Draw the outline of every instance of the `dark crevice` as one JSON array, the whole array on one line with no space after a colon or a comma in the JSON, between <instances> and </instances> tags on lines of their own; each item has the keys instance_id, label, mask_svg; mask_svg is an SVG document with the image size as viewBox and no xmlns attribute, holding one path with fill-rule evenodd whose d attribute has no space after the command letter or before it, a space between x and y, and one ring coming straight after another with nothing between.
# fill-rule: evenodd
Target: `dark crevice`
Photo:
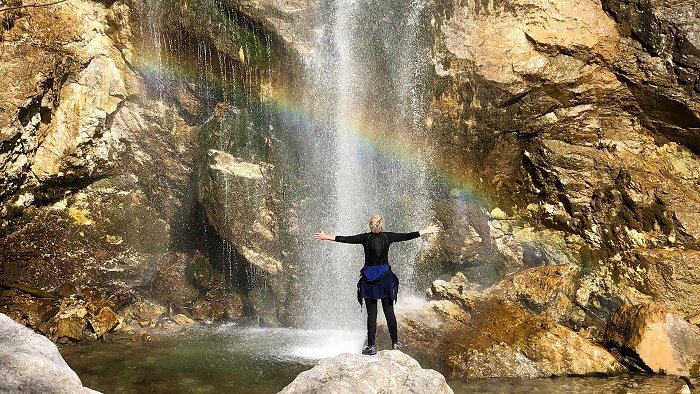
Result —
<instances>
[{"instance_id":1,"label":"dark crevice","mask_svg":"<svg viewBox=\"0 0 700 394\"><path fill-rule=\"evenodd\" d=\"M532 92L528 90L524 92L523 92L512 97L496 105L496 108L503 108L511 106L517 103L523 99Z\"/></svg>"}]
</instances>

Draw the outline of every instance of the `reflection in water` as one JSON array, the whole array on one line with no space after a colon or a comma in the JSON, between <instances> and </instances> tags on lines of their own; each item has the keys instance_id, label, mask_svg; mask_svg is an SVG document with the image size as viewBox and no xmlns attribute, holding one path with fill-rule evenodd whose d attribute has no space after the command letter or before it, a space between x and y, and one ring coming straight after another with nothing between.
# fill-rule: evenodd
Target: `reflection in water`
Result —
<instances>
[{"instance_id":1,"label":"reflection in water","mask_svg":"<svg viewBox=\"0 0 700 394\"><path fill-rule=\"evenodd\" d=\"M215 329L207 328L190 330L184 335L177 335L152 343L111 343L95 342L61 348L61 352L69 365L77 372L85 386L107 393L276 393L289 383L300 373L311 368L318 359L346 352L356 353L360 347L357 341L359 333L275 328L243 328L232 325L222 325ZM521 379L492 379L448 382L456 393L672 393L683 384L678 378L659 376L622 375L613 377L589 378Z\"/></svg>"}]
</instances>

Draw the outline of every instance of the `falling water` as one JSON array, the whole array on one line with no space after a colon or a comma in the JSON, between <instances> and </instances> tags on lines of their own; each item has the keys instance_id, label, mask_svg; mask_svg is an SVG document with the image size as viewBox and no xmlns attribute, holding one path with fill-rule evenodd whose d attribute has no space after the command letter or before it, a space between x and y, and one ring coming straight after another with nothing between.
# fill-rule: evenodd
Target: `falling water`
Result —
<instances>
[{"instance_id":1,"label":"falling water","mask_svg":"<svg viewBox=\"0 0 700 394\"><path fill-rule=\"evenodd\" d=\"M299 235L287 246L295 254L301 279L297 294L302 310L290 312L304 329L355 330L363 328L364 314L355 302L355 284L364 259L361 246L316 242L307 236L321 226L333 234L348 235L367 232L367 219L373 213L381 213L387 220L387 231L403 232L414 231L426 225L432 216L427 191L431 188L426 175L430 151L422 147L426 102L424 95L429 49L424 0L361 1L357 0L337 0L320 3L316 9L315 48L304 60L306 80L301 106L305 121L268 112L255 87L272 84L272 69L249 65L242 57L240 66L234 66L208 43L178 31L163 36L157 22L162 10L161 0L150 0L143 9L148 15L142 30L152 41L158 69L170 68L161 52L179 53L184 48L193 48L202 90L200 96L213 103L223 97L230 99L237 112L222 116L218 129L206 137L208 146L254 162L267 159L261 141L268 137L279 138L287 151L275 159L290 161L289 169L297 169L293 152L299 153L303 174L285 174L289 178L300 178L293 197L282 197L283 201L294 206ZM402 298L411 292L416 274L414 268L421 242L416 240L391 246L390 263L401 280ZM251 267L240 273L236 268L236 254L230 244L223 242L220 249L222 274L228 281L240 280L255 288L268 286ZM236 33L236 22L228 9L202 5L202 15L217 19L217 25L232 23L230 30ZM225 86L237 84L239 91L211 94L207 84L217 73ZM245 40L240 49L249 60L259 49L248 47ZM300 142L289 136L295 128L308 138ZM159 75L153 75L152 82L157 88L168 82ZM268 58L272 51L268 39L262 50ZM398 149L407 142L418 148L408 151ZM301 146L295 152L290 146L294 144ZM226 190L224 206L229 204Z\"/></svg>"},{"instance_id":2,"label":"falling water","mask_svg":"<svg viewBox=\"0 0 700 394\"><path fill-rule=\"evenodd\" d=\"M316 158L319 170L315 177L318 183L324 183L328 193L312 213L323 218L310 218L311 226L318 224L325 226L328 232L340 235L351 235L368 231L367 222L372 213L381 213L387 219L387 231L403 232L414 231L427 224L431 216L428 203L425 159L427 152L415 151L411 158L393 148L402 144L405 140L419 138L423 132L424 108L422 93L428 46L419 33L427 31L421 24L425 4L421 1L366 2L355 0L337 0L319 9L316 52L307 65L311 110L324 108L316 118ZM308 255L307 270L313 273L309 279L307 301L309 327L357 329L363 327L364 318L355 298L355 285L363 260L362 248L358 245L324 244L310 244L311 251ZM401 279L402 294L412 291L415 263L421 241L392 245L390 257L392 266Z\"/></svg>"}]
</instances>

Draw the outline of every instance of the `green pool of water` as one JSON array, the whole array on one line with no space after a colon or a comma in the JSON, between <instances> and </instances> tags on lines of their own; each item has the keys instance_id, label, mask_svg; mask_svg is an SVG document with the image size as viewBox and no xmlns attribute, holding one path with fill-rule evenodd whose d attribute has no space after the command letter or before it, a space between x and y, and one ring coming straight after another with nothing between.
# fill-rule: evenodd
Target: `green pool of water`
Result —
<instances>
[{"instance_id":1,"label":"green pool of water","mask_svg":"<svg viewBox=\"0 0 700 394\"><path fill-rule=\"evenodd\" d=\"M69 365L77 372L85 386L107 393L275 393L287 385L301 372L311 368L318 359L346 352L358 352L364 339L363 332L319 331L284 329L243 328L226 325L217 327L191 330L153 342L115 343L95 342L78 345L61 347L61 353ZM652 393L674 393L682 384L681 379L659 376L622 375L601 378L505 379L454 381L448 382L456 393Z\"/></svg>"}]
</instances>

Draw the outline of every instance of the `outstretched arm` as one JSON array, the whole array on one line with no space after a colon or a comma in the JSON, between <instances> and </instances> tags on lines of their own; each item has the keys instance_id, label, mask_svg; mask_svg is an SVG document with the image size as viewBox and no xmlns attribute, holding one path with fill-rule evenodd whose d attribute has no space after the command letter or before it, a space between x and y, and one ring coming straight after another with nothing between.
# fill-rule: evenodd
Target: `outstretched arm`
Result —
<instances>
[{"instance_id":1,"label":"outstretched arm","mask_svg":"<svg viewBox=\"0 0 700 394\"><path fill-rule=\"evenodd\" d=\"M315 239L320 240L329 240L343 243L356 244L362 244L366 240L367 234L359 234L351 236L345 236L337 235L339 236L327 234L321 229L313 235Z\"/></svg>"},{"instance_id":2,"label":"outstretched arm","mask_svg":"<svg viewBox=\"0 0 700 394\"><path fill-rule=\"evenodd\" d=\"M318 232L314 233L313 237L318 240L328 240L335 241L335 235L326 234L323 229L320 229Z\"/></svg>"},{"instance_id":3,"label":"outstretched arm","mask_svg":"<svg viewBox=\"0 0 700 394\"><path fill-rule=\"evenodd\" d=\"M431 223L429 226L421 230L408 233L398 233L386 232L387 237L390 243L399 242L405 241L413 239L418 238L423 235L435 233L441 231L440 227Z\"/></svg>"},{"instance_id":4,"label":"outstretched arm","mask_svg":"<svg viewBox=\"0 0 700 394\"><path fill-rule=\"evenodd\" d=\"M422 236L428 234L436 233L442 231L442 229L438 226L434 224L431 223L428 227L419 231L419 235Z\"/></svg>"}]
</instances>

